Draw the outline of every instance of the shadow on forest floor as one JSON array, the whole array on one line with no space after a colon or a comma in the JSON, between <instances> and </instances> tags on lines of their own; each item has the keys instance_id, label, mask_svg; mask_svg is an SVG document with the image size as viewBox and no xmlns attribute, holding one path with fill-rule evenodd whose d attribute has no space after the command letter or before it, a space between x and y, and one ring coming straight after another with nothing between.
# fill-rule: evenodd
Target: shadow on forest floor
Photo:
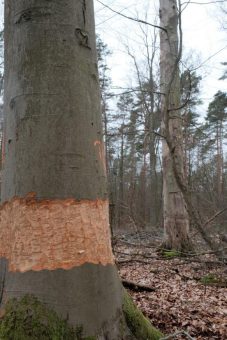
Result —
<instances>
[{"instance_id":1,"label":"shadow on forest floor","mask_svg":"<svg viewBox=\"0 0 227 340\"><path fill-rule=\"evenodd\" d=\"M114 244L115 256L122 280L135 284L135 286L128 290L137 305L151 321L153 325L166 334L172 334L179 330L184 330L192 337L198 340L202 340L206 339L213 340L217 339L222 340L227 339L227 266L220 262L211 254L206 254L198 256L184 257L163 257L156 251L161 239L156 238L151 234L143 232L141 235L129 234L122 234L115 237ZM174 339L186 339L186 336L175 336ZM136 287L138 283L141 287L145 286L145 289ZM151 291L146 291L146 287L151 288Z\"/></svg>"}]
</instances>

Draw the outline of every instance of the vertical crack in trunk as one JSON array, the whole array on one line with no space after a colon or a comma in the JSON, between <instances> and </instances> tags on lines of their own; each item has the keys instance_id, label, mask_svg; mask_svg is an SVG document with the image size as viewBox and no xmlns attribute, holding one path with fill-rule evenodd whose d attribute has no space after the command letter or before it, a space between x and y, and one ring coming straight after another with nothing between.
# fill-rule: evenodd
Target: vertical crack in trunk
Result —
<instances>
[{"instance_id":1,"label":"vertical crack in trunk","mask_svg":"<svg viewBox=\"0 0 227 340\"><path fill-rule=\"evenodd\" d=\"M83 0L82 7L83 16L84 30L86 27L86 0Z\"/></svg>"},{"instance_id":2,"label":"vertical crack in trunk","mask_svg":"<svg viewBox=\"0 0 227 340\"><path fill-rule=\"evenodd\" d=\"M89 45L89 35L86 29L86 12L87 8L86 4L86 0L82 0L82 15L83 19L82 28L81 27L77 27L75 31L75 33L79 42L80 45L85 47L89 49L91 49Z\"/></svg>"}]
</instances>

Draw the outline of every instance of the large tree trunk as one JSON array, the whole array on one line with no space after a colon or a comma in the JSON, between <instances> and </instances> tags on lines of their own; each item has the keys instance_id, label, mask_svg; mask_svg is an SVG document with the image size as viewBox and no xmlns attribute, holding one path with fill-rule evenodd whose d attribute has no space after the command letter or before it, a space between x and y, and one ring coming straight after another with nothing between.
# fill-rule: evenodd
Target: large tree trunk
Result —
<instances>
[{"instance_id":1,"label":"large tree trunk","mask_svg":"<svg viewBox=\"0 0 227 340\"><path fill-rule=\"evenodd\" d=\"M108 204L106 185L105 163L102 140L100 98L97 70L93 7L93 1L5 0L5 107L4 156L0 234L1 274L4 275L4 261L8 262L4 286L3 302L12 297L20 297L27 293L33 294L50 305L73 325L82 325L86 335L99 336L99 339L121 339L122 301L122 289L114 264L111 248L108 218Z\"/></svg>"},{"instance_id":2,"label":"large tree trunk","mask_svg":"<svg viewBox=\"0 0 227 340\"><path fill-rule=\"evenodd\" d=\"M184 199L175 177L175 171L183 179L185 177L183 169L183 152L182 129L182 123L179 111L177 109L180 105L180 90L179 79L178 56L178 21L177 4L176 0L160 0L160 25L166 30L162 30L160 36L160 45L161 92L166 94L162 99L162 104L163 132L166 138L163 141L163 198L164 226L165 234L164 247L182 251L188 248L189 244L189 223L188 214L186 210ZM174 172L174 166L177 167ZM175 162L172 161L174 156Z\"/></svg>"}]
</instances>

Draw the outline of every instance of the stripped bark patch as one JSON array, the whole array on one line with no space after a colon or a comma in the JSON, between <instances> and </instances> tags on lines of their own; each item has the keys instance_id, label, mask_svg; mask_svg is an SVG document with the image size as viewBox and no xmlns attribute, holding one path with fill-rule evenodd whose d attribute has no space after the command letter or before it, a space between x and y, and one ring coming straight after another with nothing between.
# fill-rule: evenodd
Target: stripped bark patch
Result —
<instances>
[{"instance_id":1,"label":"stripped bark patch","mask_svg":"<svg viewBox=\"0 0 227 340\"><path fill-rule=\"evenodd\" d=\"M39 271L45 269L51 270L60 269L69 269L87 263L100 264L105 265L114 263L111 247L109 225L108 206L109 204L107 200L85 201L77 201L73 199L61 200L37 200L33 195L29 195L24 198L13 198L11 201L4 203L0 209L0 256L7 258L9 262L9 270L13 272L17 271L24 272L31 270Z\"/></svg>"}]
</instances>

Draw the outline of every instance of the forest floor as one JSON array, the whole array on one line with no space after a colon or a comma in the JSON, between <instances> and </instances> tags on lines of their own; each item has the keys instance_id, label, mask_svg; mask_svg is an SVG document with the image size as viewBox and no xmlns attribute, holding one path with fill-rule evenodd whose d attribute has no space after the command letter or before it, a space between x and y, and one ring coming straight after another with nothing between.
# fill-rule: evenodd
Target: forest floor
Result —
<instances>
[{"instance_id":1,"label":"forest floor","mask_svg":"<svg viewBox=\"0 0 227 340\"><path fill-rule=\"evenodd\" d=\"M157 250L160 243L160 238L145 232L138 234L122 234L115 237L114 242L115 257L122 280L137 305L151 321L153 325L162 331L166 335L184 331L184 336L182 333L170 339L194 339L201 340L206 339L213 340L218 339L222 340L227 339L227 266L217 260L213 254L205 254L201 251L202 255L186 257L180 257L173 253L166 253L161 255Z\"/></svg>"}]
</instances>

